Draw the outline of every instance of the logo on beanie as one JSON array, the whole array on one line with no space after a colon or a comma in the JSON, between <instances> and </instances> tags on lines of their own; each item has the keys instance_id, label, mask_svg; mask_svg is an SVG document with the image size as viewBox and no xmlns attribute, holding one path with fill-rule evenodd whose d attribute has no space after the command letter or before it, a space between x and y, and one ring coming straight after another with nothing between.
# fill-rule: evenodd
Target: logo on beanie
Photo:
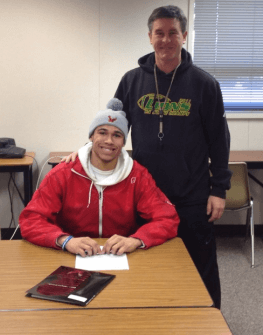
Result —
<instances>
[{"instance_id":1,"label":"logo on beanie","mask_svg":"<svg viewBox=\"0 0 263 335\"><path fill-rule=\"evenodd\" d=\"M116 118L111 118L111 116L108 116L108 122L111 122L112 123L116 121L118 119Z\"/></svg>"}]
</instances>

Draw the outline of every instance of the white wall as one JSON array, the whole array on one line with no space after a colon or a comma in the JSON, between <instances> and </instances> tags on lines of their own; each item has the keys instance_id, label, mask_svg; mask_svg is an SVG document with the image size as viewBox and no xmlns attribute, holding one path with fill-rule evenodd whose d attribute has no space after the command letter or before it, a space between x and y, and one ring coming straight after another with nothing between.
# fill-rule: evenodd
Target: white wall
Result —
<instances>
[{"instance_id":1,"label":"white wall","mask_svg":"<svg viewBox=\"0 0 263 335\"><path fill-rule=\"evenodd\" d=\"M65 151L76 150L88 140L87 134L89 125L98 109L104 109L107 102L114 94L122 75L127 71L137 66L137 61L140 56L152 51L147 34L147 20L153 9L162 5L166 5L168 1L112 0L0 0L0 137L14 137L17 145L36 152L36 158L40 170L52 151ZM238 150L247 149L262 149L262 121L234 120L229 121L232 139L232 149ZM10 204L7 190L8 174L1 173L0 178L0 227L8 227L10 220ZM23 207L15 191L14 204L16 222ZM188 0L183 0L175 2L187 15L189 11ZM260 201L256 200L258 208L255 218L257 224L262 222L259 213ZM262 191L255 186L256 199L262 197ZM23 183L21 176L17 174L17 182L22 190ZM37 178L37 167L34 162L34 183ZM46 164L42 177L51 168ZM130 141L128 141L126 148L131 149Z\"/></svg>"},{"instance_id":2,"label":"white wall","mask_svg":"<svg viewBox=\"0 0 263 335\"><path fill-rule=\"evenodd\" d=\"M96 1L44 0L0 0L0 7L0 107L0 137L10 137L15 138L17 146L36 152L36 159L40 168L47 159L50 151L65 150L72 150L81 146L87 139L87 129L89 121L99 108L99 5ZM7 191L7 183L8 175L0 174L0 224L2 228L8 226L10 219L9 201ZM22 208L21 204L15 196L14 204L16 220ZM20 177L18 183L22 182Z\"/></svg>"}]
</instances>

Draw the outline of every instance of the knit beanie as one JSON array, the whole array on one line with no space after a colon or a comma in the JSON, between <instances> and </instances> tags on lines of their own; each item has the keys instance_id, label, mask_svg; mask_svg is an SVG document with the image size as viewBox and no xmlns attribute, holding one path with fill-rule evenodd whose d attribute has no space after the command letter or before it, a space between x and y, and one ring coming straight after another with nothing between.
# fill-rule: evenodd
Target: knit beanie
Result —
<instances>
[{"instance_id":1,"label":"knit beanie","mask_svg":"<svg viewBox=\"0 0 263 335\"><path fill-rule=\"evenodd\" d=\"M105 125L109 125L114 126L120 129L124 135L124 144L126 143L128 132L128 121L126 118L126 113L121 109L123 109L123 105L121 101L120 100L116 98L112 98L108 103L106 107L107 109L98 112L92 122L89 128L89 138L92 136L95 130L98 126Z\"/></svg>"}]
</instances>

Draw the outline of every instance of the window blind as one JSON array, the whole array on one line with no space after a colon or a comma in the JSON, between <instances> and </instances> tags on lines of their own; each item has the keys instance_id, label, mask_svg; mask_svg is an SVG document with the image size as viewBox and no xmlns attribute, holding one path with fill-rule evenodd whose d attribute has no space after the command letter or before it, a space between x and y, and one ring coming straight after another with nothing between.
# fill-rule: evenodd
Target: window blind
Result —
<instances>
[{"instance_id":1,"label":"window blind","mask_svg":"<svg viewBox=\"0 0 263 335\"><path fill-rule=\"evenodd\" d=\"M236 0L232 1L212 0L195 0L194 11L194 35L193 58L194 63L211 74L219 81L224 98L225 110L231 112L246 112L250 111L263 113L263 0Z\"/></svg>"}]
</instances>

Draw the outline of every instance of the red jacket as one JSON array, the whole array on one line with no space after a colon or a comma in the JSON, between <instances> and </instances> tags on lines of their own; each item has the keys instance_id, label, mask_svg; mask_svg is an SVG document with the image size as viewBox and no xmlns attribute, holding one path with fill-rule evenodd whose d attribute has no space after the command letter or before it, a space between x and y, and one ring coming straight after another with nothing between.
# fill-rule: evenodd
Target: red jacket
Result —
<instances>
[{"instance_id":1,"label":"red jacket","mask_svg":"<svg viewBox=\"0 0 263 335\"><path fill-rule=\"evenodd\" d=\"M63 234L69 234L75 237L88 236L92 238L101 237L107 238L115 234L123 236L129 236L141 239L144 243L146 248L164 243L168 239L174 238L177 234L179 219L174 207L156 185L153 179L146 169L134 160L129 176L115 185L107 186L100 195L91 180L86 174L78 158L75 162L60 164L51 170L44 179L39 188L34 194L32 200L22 212L19 219L21 232L24 239L41 246L59 248L56 244L56 239ZM145 219L147 223L140 227L136 222L136 213Z\"/></svg>"}]
</instances>

